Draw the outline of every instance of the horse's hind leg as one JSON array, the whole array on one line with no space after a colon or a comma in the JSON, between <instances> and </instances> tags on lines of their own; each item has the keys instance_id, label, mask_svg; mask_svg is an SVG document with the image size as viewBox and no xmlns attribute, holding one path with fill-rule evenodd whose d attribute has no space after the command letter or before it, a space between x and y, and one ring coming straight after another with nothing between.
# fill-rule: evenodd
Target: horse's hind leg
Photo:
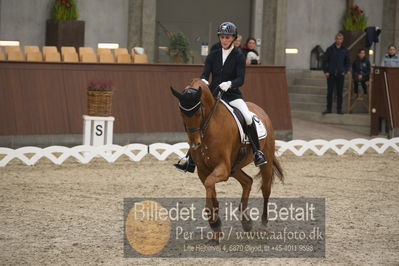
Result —
<instances>
[{"instance_id":1,"label":"horse's hind leg","mask_svg":"<svg viewBox=\"0 0 399 266\"><path fill-rule=\"evenodd\" d=\"M264 200L263 212L262 217L262 222L260 228L260 230L266 231L268 221L267 210L268 206L268 202L271 192L272 180L273 174L273 170L272 166L273 162L271 159L267 164L261 166L260 168L260 172L262 180L262 183L261 188Z\"/></svg>"},{"instance_id":2,"label":"horse's hind leg","mask_svg":"<svg viewBox=\"0 0 399 266\"><path fill-rule=\"evenodd\" d=\"M233 175L234 179L235 177L241 185L243 190L242 194L241 203L240 201L241 220L242 226L244 231L250 231L252 228L252 221L248 215L248 213L246 210L248 206L248 201L253 181L253 179L242 170L240 169L236 171L235 171Z\"/></svg>"}]
</instances>

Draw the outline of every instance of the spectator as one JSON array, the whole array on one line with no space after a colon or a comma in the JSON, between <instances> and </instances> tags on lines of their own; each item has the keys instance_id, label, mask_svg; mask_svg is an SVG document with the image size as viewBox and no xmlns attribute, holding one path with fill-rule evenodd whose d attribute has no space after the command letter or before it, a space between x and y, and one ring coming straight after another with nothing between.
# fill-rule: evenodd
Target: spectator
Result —
<instances>
[{"instance_id":1,"label":"spectator","mask_svg":"<svg viewBox=\"0 0 399 266\"><path fill-rule=\"evenodd\" d=\"M344 36L340 33L338 33L335 38L335 43L328 47L323 57L323 70L327 79L327 106L326 110L321 113L324 115L332 112L333 94L333 90L336 85L337 92L337 114L343 114L342 109L343 88L345 75L349 70L350 66L349 50L343 46L343 42Z\"/></svg>"},{"instance_id":2,"label":"spectator","mask_svg":"<svg viewBox=\"0 0 399 266\"><path fill-rule=\"evenodd\" d=\"M358 86L360 82L362 87L365 95L366 93L367 95L367 83L365 83L369 80L369 76L371 69L370 63L369 61L366 57L366 50L364 49L360 49L358 53L357 59L353 62L352 67L352 76L354 84L354 91L356 95L357 98L358 96Z\"/></svg>"},{"instance_id":3,"label":"spectator","mask_svg":"<svg viewBox=\"0 0 399 266\"><path fill-rule=\"evenodd\" d=\"M242 36L239 34L238 33L236 40L234 42L234 46L240 50L241 50L241 48Z\"/></svg>"},{"instance_id":4,"label":"spectator","mask_svg":"<svg viewBox=\"0 0 399 266\"><path fill-rule=\"evenodd\" d=\"M388 46L388 52L383 58L382 63L381 61L381 66L390 67L399 67L399 55L395 53L398 51L397 50L396 46L392 44Z\"/></svg>"},{"instance_id":5,"label":"spectator","mask_svg":"<svg viewBox=\"0 0 399 266\"><path fill-rule=\"evenodd\" d=\"M256 44L256 40L254 38L250 37L249 37L246 42L246 43L242 48L242 50L246 59L246 64L249 65L249 64L256 65L260 63L259 59L259 55L255 48Z\"/></svg>"}]
</instances>

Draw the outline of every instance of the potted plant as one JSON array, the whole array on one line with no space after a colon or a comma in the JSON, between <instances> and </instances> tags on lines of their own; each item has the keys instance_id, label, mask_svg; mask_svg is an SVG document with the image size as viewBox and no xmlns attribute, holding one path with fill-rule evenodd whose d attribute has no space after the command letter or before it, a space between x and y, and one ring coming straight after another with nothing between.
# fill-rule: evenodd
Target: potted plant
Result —
<instances>
[{"instance_id":1,"label":"potted plant","mask_svg":"<svg viewBox=\"0 0 399 266\"><path fill-rule=\"evenodd\" d=\"M367 17L362 9L357 5L351 5L346 12L343 19L343 29L342 33L344 36L344 44L347 48L358 39L362 35L364 30L367 26ZM356 55L356 51L361 48L364 48L364 41L360 40L355 45L351 50L351 60Z\"/></svg>"},{"instance_id":2,"label":"potted plant","mask_svg":"<svg viewBox=\"0 0 399 266\"><path fill-rule=\"evenodd\" d=\"M89 83L88 88L88 114L91 116L110 116L112 111L112 98L114 89L114 85L112 81L102 80L94 81Z\"/></svg>"},{"instance_id":3,"label":"potted plant","mask_svg":"<svg viewBox=\"0 0 399 266\"><path fill-rule=\"evenodd\" d=\"M85 25L84 21L77 20L78 18L77 0L54 0L52 10L51 19L47 20L46 27L46 45L51 46L56 46L60 49L61 46L75 46L76 48L84 46L84 29Z\"/></svg>"},{"instance_id":4,"label":"potted plant","mask_svg":"<svg viewBox=\"0 0 399 266\"><path fill-rule=\"evenodd\" d=\"M170 43L168 51L169 56L171 56L173 62L176 63L188 63L189 59L189 43L186 37L183 33L179 32L175 32L170 34Z\"/></svg>"},{"instance_id":5,"label":"potted plant","mask_svg":"<svg viewBox=\"0 0 399 266\"><path fill-rule=\"evenodd\" d=\"M352 5L346 12L343 21L343 26L344 30L351 31L363 31L367 26L367 21L368 19L363 10L357 5Z\"/></svg>"}]
</instances>

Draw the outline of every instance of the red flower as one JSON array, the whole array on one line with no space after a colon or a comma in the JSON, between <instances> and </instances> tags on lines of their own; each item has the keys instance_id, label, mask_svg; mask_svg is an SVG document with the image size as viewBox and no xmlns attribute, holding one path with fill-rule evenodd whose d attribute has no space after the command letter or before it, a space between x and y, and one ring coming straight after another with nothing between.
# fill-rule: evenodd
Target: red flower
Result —
<instances>
[{"instance_id":1,"label":"red flower","mask_svg":"<svg viewBox=\"0 0 399 266\"><path fill-rule=\"evenodd\" d=\"M96 90L108 90L113 89L114 85L114 83L112 81L108 80L97 80L89 82L89 86L88 84L89 89Z\"/></svg>"},{"instance_id":2,"label":"red flower","mask_svg":"<svg viewBox=\"0 0 399 266\"><path fill-rule=\"evenodd\" d=\"M68 3L66 5L67 8L71 8L72 6L72 4Z\"/></svg>"}]
</instances>

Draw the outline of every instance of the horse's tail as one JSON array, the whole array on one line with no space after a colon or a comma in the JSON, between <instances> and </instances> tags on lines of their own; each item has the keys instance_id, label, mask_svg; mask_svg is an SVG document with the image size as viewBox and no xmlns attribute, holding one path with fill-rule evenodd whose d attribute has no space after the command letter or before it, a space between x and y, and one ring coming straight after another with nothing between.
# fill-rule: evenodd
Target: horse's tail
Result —
<instances>
[{"instance_id":1,"label":"horse's tail","mask_svg":"<svg viewBox=\"0 0 399 266\"><path fill-rule=\"evenodd\" d=\"M284 173L281 166L279 160L278 162L277 158L274 158L273 163L273 180L276 175L283 184L284 182Z\"/></svg>"},{"instance_id":2,"label":"horse's tail","mask_svg":"<svg viewBox=\"0 0 399 266\"><path fill-rule=\"evenodd\" d=\"M262 178L262 184L268 180L271 180L268 178L272 178L272 181L273 183L276 175L283 184L285 179L283 170L279 162L276 157L274 159L273 157L272 172L272 176L266 176L267 175L265 170L264 167L268 167L267 165L261 166L261 168L257 174L256 173L255 178ZM264 174L265 172L265 176L263 176L262 174L262 170Z\"/></svg>"}]
</instances>

